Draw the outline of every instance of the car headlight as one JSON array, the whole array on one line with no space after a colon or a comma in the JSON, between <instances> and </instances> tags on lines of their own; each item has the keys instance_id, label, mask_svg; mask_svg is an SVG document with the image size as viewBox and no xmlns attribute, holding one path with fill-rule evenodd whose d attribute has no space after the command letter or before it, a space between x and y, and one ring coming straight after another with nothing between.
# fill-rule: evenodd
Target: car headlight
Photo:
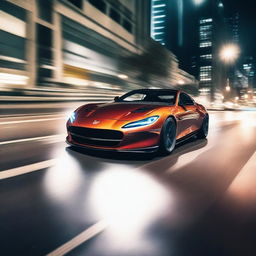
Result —
<instances>
[{"instance_id":1,"label":"car headlight","mask_svg":"<svg viewBox=\"0 0 256 256\"><path fill-rule=\"evenodd\" d=\"M141 120L129 123L123 126L122 128L132 128L144 126L150 125L157 121L157 119L160 117L158 116L152 116Z\"/></svg>"},{"instance_id":2,"label":"car headlight","mask_svg":"<svg viewBox=\"0 0 256 256\"><path fill-rule=\"evenodd\" d=\"M75 121L76 117L76 113L74 112L73 111L69 117L69 121L72 123Z\"/></svg>"}]
</instances>

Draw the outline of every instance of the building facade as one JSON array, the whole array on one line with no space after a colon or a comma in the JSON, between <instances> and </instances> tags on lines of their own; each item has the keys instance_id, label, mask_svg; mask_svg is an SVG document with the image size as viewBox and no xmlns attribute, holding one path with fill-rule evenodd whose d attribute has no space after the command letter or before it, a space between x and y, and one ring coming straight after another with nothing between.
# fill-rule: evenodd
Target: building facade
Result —
<instances>
[{"instance_id":1,"label":"building facade","mask_svg":"<svg viewBox=\"0 0 256 256\"><path fill-rule=\"evenodd\" d=\"M227 43L227 30L225 25L224 6L221 1L212 0L205 3L198 12L199 16L198 21L198 53L196 62L198 67L194 70L198 74L195 76L199 78L199 87L202 94L206 94L211 95L212 101L216 95L220 95L222 92L226 84L226 73L227 71L225 65L221 60L220 55L220 51L223 46Z\"/></svg>"},{"instance_id":2,"label":"building facade","mask_svg":"<svg viewBox=\"0 0 256 256\"><path fill-rule=\"evenodd\" d=\"M136 22L146 23L148 18L140 14L144 14L147 1L141 1L139 6L134 0L122 0L118 1L104 0L28 0L21 1L16 0L0 1L0 42L2 46L0 50L0 70L1 84L9 84L30 87L48 82L59 83L70 83L85 84L89 77L100 80L102 76L110 82L114 82L121 71L118 62L119 57L131 53L139 53L143 48L143 40L138 36L140 32L143 35L149 34L149 26L141 26ZM139 21L135 18L138 14L141 17Z\"/></svg>"},{"instance_id":3,"label":"building facade","mask_svg":"<svg viewBox=\"0 0 256 256\"><path fill-rule=\"evenodd\" d=\"M193 26L194 23L189 19L194 16L191 13L191 5L189 5L188 1L180 0L169 1L167 0L151 0L151 38L165 47L176 56L176 60L177 62L174 69L176 70L172 77L172 83L179 84L184 84L182 83L191 84L197 84L194 76L190 75L192 70L190 67L191 59L187 56L194 51L190 49L191 45L191 39L194 40L194 36L193 29L192 29L184 24L188 22ZM173 80L174 76L176 78Z\"/></svg>"},{"instance_id":4,"label":"building facade","mask_svg":"<svg viewBox=\"0 0 256 256\"><path fill-rule=\"evenodd\" d=\"M129 67L125 61L129 56L142 56L150 43L150 1L146 0L28 0L21 1L17 0L2 0L0 4L0 41L1 45L0 52L0 86L13 86L21 88L26 88L43 85L71 85L84 86L102 83L110 85L116 84L125 86L128 82L140 84L134 76L133 67ZM168 58L172 61L167 65L178 62L171 52ZM159 52L163 46L158 44ZM173 68L170 72L177 72Z\"/></svg>"},{"instance_id":5,"label":"building facade","mask_svg":"<svg viewBox=\"0 0 256 256\"><path fill-rule=\"evenodd\" d=\"M161 6L161 8L166 8L166 16L161 17L163 25L165 24L161 35L164 41L165 46L175 54L179 61L179 65L181 69L194 76L199 80L199 86L201 91L205 94L213 96L216 91L221 91L225 85L225 78L226 74L225 65L220 61L219 54L221 48L228 40L227 27L225 23L224 4L219 0L193 0L189 1L181 0L176 0L172 1L165 1L165 6ZM239 16L234 15L230 21L232 24L232 40L238 40L239 36L239 31L238 22ZM152 6L156 5L158 1L152 1ZM155 31L154 29L155 25L153 23L151 33ZM155 10L153 7L152 12L152 17L157 14L153 13ZM154 35L150 35L155 39Z\"/></svg>"},{"instance_id":6,"label":"building facade","mask_svg":"<svg viewBox=\"0 0 256 256\"><path fill-rule=\"evenodd\" d=\"M163 0L152 0L151 3L151 36L154 40L158 42L162 45L166 45L166 39L167 19L167 2L169 1Z\"/></svg>"}]
</instances>

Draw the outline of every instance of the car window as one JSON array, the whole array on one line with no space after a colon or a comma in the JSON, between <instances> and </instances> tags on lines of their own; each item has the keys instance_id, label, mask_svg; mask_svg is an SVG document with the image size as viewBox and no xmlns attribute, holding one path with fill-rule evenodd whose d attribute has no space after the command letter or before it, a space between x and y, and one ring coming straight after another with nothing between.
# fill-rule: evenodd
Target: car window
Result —
<instances>
[{"instance_id":1,"label":"car window","mask_svg":"<svg viewBox=\"0 0 256 256\"><path fill-rule=\"evenodd\" d=\"M172 91L163 91L159 90L161 91L146 91L145 93L143 92L130 92L124 95L119 98L119 101L128 102L147 102L160 103L164 103L170 105L174 105L176 101L177 93L178 92Z\"/></svg>"},{"instance_id":2,"label":"car window","mask_svg":"<svg viewBox=\"0 0 256 256\"><path fill-rule=\"evenodd\" d=\"M142 101L145 97L147 95L140 93L137 93L133 94L125 98L124 101Z\"/></svg>"},{"instance_id":3,"label":"car window","mask_svg":"<svg viewBox=\"0 0 256 256\"><path fill-rule=\"evenodd\" d=\"M190 96L184 93L181 93L179 99L179 104L187 106L185 105L194 105L194 102Z\"/></svg>"}]
</instances>

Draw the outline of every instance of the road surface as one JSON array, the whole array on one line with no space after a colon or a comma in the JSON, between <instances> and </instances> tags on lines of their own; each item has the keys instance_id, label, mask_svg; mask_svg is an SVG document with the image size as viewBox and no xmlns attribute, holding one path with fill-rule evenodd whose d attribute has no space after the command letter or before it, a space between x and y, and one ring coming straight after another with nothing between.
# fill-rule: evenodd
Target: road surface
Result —
<instances>
[{"instance_id":1,"label":"road surface","mask_svg":"<svg viewBox=\"0 0 256 256\"><path fill-rule=\"evenodd\" d=\"M170 156L153 158L136 154L98 153L70 148L65 143L65 123L67 115L71 110L70 105L65 108L58 107L34 110L25 107L1 110L0 125L0 255L10 256L65 255L112 256L170 256L201 255L224 256L231 255L252 256L256 255L256 121L256 112L210 112L210 131L208 140L198 140L192 139L178 146Z\"/></svg>"}]
</instances>

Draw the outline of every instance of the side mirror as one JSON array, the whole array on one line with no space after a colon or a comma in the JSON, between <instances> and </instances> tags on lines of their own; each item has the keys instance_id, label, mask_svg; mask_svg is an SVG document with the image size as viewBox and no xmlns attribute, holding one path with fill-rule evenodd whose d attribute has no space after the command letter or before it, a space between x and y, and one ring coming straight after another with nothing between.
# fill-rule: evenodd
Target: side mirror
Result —
<instances>
[{"instance_id":1,"label":"side mirror","mask_svg":"<svg viewBox=\"0 0 256 256\"><path fill-rule=\"evenodd\" d=\"M117 97L114 97L114 101L117 102L119 101L119 96L115 96Z\"/></svg>"},{"instance_id":2,"label":"side mirror","mask_svg":"<svg viewBox=\"0 0 256 256\"><path fill-rule=\"evenodd\" d=\"M178 105L182 107L185 111L187 110L184 104L183 104L179 102Z\"/></svg>"}]
</instances>

